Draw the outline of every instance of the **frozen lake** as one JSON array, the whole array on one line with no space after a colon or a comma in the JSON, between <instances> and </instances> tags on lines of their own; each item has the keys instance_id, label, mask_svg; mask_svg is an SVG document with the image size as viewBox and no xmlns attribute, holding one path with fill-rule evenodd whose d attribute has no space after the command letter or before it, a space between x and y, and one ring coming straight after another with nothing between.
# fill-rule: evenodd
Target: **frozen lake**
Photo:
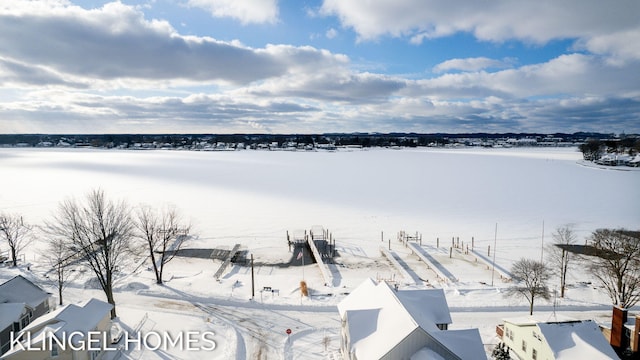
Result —
<instances>
[{"instance_id":1,"label":"frozen lake","mask_svg":"<svg viewBox=\"0 0 640 360\"><path fill-rule=\"evenodd\" d=\"M390 239L400 230L422 233L426 242L456 237L468 242L473 235L478 246L492 243L497 222L499 247L506 251L505 256L527 244L539 244L544 226L545 238L550 241L553 230L560 225L573 223L580 239L599 227L637 228L640 217L640 171L612 169L606 170L585 166L581 161L581 155L575 148L527 149L379 149L327 152L243 151L228 152L136 151L76 149L6 149L0 149L0 210L20 213L31 223L38 224L55 210L59 202L69 197L81 197L92 189L101 187L111 199L124 198L133 205L143 203L155 205L172 204L191 220L200 238L198 246L242 243L256 250L285 244L285 232L320 225L330 230L341 244L359 252L377 256L382 232Z\"/></svg>"},{"instance_id":2,"label":"frozen lake","mask_svg":"<svg viewBox=\"0 0 640 360\"><path fill-rule=\"evenodd\" d=\"M520 257L539 259L544 226L544 243L551 242L555 227L572 223L581 241L595 229L604 227L637 229L640 217L640 169L602 169L584 165L576 149L380 149L328 152L239 151L229 152L133 151L75 149L0 149L0 210L22 214L30 224L42 224L67 197L80 197L100 186L111 199L125 199L131 204L174 205L192 222L199 237L188 241L184 247L229 249L238 242L261 262L284 262L294 255L287 250L286 232L321 225L334 235L340 255L332 271L334 286L328 286L315 265L307 264L306 271L298 267L256 266L256 288L273 287L279 294L257 292L255 301L249 301L251 279L249 267L234 265L216 282L213 275L222 261L179 257L167 265L164 286L156 285L152 273L143 266L128 266L116 282L116 297L122 322L132 327L146 314L155 328L164 331L181 324L183 330L216 330L218 350L206 357L243 359L265 351L272 357L326 359L328 353L338 354L340 320L334 306L367 277L400 278L400 274L379 252L389 238L399 260L406 264L415 284L402 283L401 287L443 287L454 316L453 329L478 328L489 353L496 342L495 327L503 318L527 312L525 299L506 297L503 292L511 284L498 280L490 269L470 255L448 250L453 236L468 244L473 236L479 252L494 244L494 232L498 223L496 265L507 268ZM601 287L582 285L590 277L582 271L570 271L567 298L555 300L560 310L578 318L595 318L606 322L610 315L609 300ZM455 282L440 281L434 272L394 238L400 230L422 233L424 249ZM41 260L36 244L24 250L31 268L0 268L0 282L21 273L45 285L48 268ZM66 292L67 299L103 298L102 292L91 288L91 273L76 278ZM298 293L301 278L315 291L315 296L303 299ZM555 314L555 303L538 300L535 311ZM203 358L198 352L174 352L169 355L191 360ZM165 353L145 352L141 359L167 359ZM295 329L291 340L283 332L288 327ZM322 350L326 339L330 340L329 349Z\"/></svg>"}]
</instances>

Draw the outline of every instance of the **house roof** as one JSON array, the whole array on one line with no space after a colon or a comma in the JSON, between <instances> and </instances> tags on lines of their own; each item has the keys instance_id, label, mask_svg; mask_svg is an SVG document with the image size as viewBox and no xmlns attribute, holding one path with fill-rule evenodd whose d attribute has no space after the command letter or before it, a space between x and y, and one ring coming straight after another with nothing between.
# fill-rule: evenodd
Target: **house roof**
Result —
<instances>
[{"instance_id":1,"label":"house roof","mask_svg":"<svg viewBox=\"0 0 640 360\"><path fill-rule=\"evenodd\" d=\"M79 305L70 304L38 318L22 330L22 332L31 332L31 345L37 347L48 336L55 336L59 339L63 338L63 334L70 334L73 332L87 332L95 329L98 324L112 309L113 305L97 299L93 298ZM2 355L7 357L13 353L23 351L18 347ZM78 337L74 337L74 341L83 341Z\"/></svg>"},{"instance_id":2,"label":"house roof","mask_svg":"<svg viewBox=\"0 0 640 360\"><path fill-rule=\"evenodd\" d=\"M18 275L2 284L0 284L0 303L25 303L34 309L51 295L27 279L20 275Z\"/></svg>"},{"instance_id":3,"label":"house roof","mask_svg":"<svg viewBox=\"0 0 640 360\"><path fill-rule=\"evenodd\" d=\"M423 331L431 335L437 341L463 359L477 359L479 355L485 353L478 330L450 331L443 331L437 328L436 324L451 324L451 318L443 289L411 290L403 290L395 291L385 282L377 283L371 279L367 279L348 296L338 304L338 309L341 316L346 322L351 344L351 351L355 352L356 358L371 359L380 358L386 354L410 334L415 331ZM418 360L422 354L429 354L431 349L424 349L415 354Z\"/></svg>"},{"instance_id":4,"label":"house roof","mask_svg":"<svg viewBox=\"0 0 640 360\"><path fill-rule=\"evenodd\" d=\"M483 356L478 354L485 354L484 346L478 329L462 329L458 330L436 331L428 332L432 336L461 359L477 359Z\"/></svg>"},{"instance_id":5,"label":"house roof","mask_svg":"<svg viewBox=\"0 0 640 360\"><path fill-rule=\"evenodd\" d=\"M379 358L386 354L397 344L419 326L396 297L393 290L384 282L376 284L370 278L360 286L338 305L342 317L347 319L348 330L352 349L355 353L357 358L364 359L372 359Z\"/></svg>"},{"instance_id":6,"label":"house roof","mask_svg":"<svg viewBox=\"0 0 640 360\"><path fill-rule=\"evenodd\" d=\"M534 326L540 323L556 323L579 322L576 319L566 316L559 314L554 314L551 318L547 315L539 315L535 314L531 315L516 317L505 318L504 321L518 326Z\"/></svg>"},{"instance_id":7,"label":"house roof","mask_svg":"<svg viewBox=\"0 0 640 360\"><path fill-rule=\"evenodd\" d=\"M24 313L25 305L24 303L0 303L0 331L1 331L12 325L15 322L19 321L23 313Z\"/></svg>"},{"instance_id":8,"label":"house roof","mask_svg":"<svg viewBox=\"0 0 640 360\"><path fill-rule=\"evenodd\" d=\"M556 360L585 359L617 359L618 357L604 337L597 324L591 320L586 321L566 323L542 323L538 324L538 328L553 352Z\"/></svg>"},{"instance_id":9,"label":"house roof","mask_svg":"<svg viewBox=\"0 0 640 360\"><path fill-rule=\"evenodd\" d=\"M395 294L405 308L423 329L427 329L431 328L437 324L452 324L451 316L443 289L429 289L427 290L421 290L399 291Z\"/></svg>"}]
</instances>

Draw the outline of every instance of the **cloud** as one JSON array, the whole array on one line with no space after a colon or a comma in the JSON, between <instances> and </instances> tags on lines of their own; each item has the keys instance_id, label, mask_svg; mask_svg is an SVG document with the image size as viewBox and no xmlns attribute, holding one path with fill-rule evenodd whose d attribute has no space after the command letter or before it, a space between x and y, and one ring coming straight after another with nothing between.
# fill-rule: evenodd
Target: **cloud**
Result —
<instances>
[{"instance_id":1,"label":"cloud","mask_svg":"<svg viewBox=\"0 0 640 360\"><path fill-rule=\"evenodd\" d=\"M582 39L578 41L575 47L579 50L587 50L595 54L609 55L608 60L612 65L622 65L625 63L633 61L640 61L640 28L640 27L632 29L626 30L613 33L597 35L589 38Z\"/></svg>"},{"instance_id":2,"label":"cloud","mask_svg":"<svg viewBox=\"0 0 640 360\"><path fill-rule=\"evenodd\" d=\"M0 8L0 45L4 59L13 63L27 64L71 77L105 81L123 79L138 79L152 81L175 81L218 82L240 84L281 76L292 71L291 67L314 69L333 66L344 62L344 57L334 55L310 47L272 46L261 49L253 49L234 42L223 42L208 37L182 36L164 20L146 20L141 12L134 8L118 2L109 3L98 9L87 10L71 5L60 5L50 8L28 2L17 2L15 9Z\"/></svg>"},{"instance_id":3,"label":"cloud","mask_svg":"<svg viewBox=\"0 0 640 360\"><path fill-rule=\"evenodd\" d=\"M432 79L422 79L408 83L406 90L407 95L415 96L419 94L442 98L481 98L491 96L506 98L555 97L562 96L585 96L592 95L609 97L610 96L635 97L640 96L640 90L637 86L640 81L640 64L636 63L623 67L613 66L602 58L594 55L576 54L569 54L560 56L543 63L502 70L490 73L482 71L478 72L448 73Z\"/></svg>"},{"instance_id":4,"label":"cloud","mask_svg":"<svg viewBox=\"0 0 640 360\"><path fill-rule=\"evenodd\" d=\"M332 39L336 37L338 35L338 31L336 29L332 28L328 30L327 29L326 36L328 39Z\"/></svg>"},{"instance_id":5,"label":"cloud","mask_svg":"<svg viewBox=\"0 0 640 360\"><path fill-rule=\"evenodd\" d=\"M243 24L258 23L256 24L267 23L275 24L278 20L278 7L277 0L189 0L188 5L194 7L198 7L210 12L212 16L220 18L228 17L239 20Z\"/></svg>"},{"instance_id":6,"label":"cloud","mask_svg":"<svg viewBox=\"0 0 640 360\"><path fill-rule=\"evenodd\" d=\"M77 133L82 132L307 132L398 131L434 132L513 131L581 131L640 132L640 68L637 27L616 24L603 18L590 29L577 31L582 20L569 16L566 26L532 15L539 2L523 5L529 12L513 9L509 2L484 5L506 13L489 14L471 2L452 9L439 1L423 2L434 14L426 12L410 0L374 3L376 30L367 30L368 8L361 14L351 13L362 6L358 1L332 4L341 10L343 26L351 21L368 36L434 37L466 30L485 40L500 41L512 38L536 41L575 35L574 53L568 53L541 63L515 67L514 60L479 57L449 59L433 67L433 77L418 79L355 69L348 56L309 46L273 44L254 49L237 41L221 41L210 37L182 35L165 20L148 20L139 9L117 2L89 10L61 1L14 1L0 6L0 126L3 132ZM618 16L618 9L601 17ZM537 25L541 34L527 30ZM520 14L515 20L502 19ZM629 22L623 16L619 23Z\"/></svg>"},{"instance_id":7,"label":"cloud","mask_svg":"<svg viewBox=\"0 0 640 360\"><path fill-rule=\"evenodd\" d=\"M12 86L16 87L31 86L39 86L54 85L65 86L73 88L88 88L88 84L70 81L59 74L46 68L18 62L0 57L0 78L4 86Z\"/></svg>"},{"instance_id":8,"label":"cloud","mask_svg":"<svg viewBox=\"0 0 640 360\"><path fill-rule=\"evenodd\" d=\"M622 0L613 4L596 0L570 0L564 1L544 0L536 1L520 0L487 2L471 0L457 1L454 7L448 0L380 0L373 2L365 0L344 1L338 0L324 0L319 12L326 16L337 16L344 27L353 29L361 41L374 40L383 36L408 38L412 43L420 43L426 39L443 37L462 32L471 34L481 41L502 42L510 40L517 40L535 44L543 44L556 39L577 39L586 44L597 42L626 33L637 34L640 24L637 19L640 12L640 2L633 0ZM630 46L634 49L631 55L636 56L639 45L616 41L608 47L599 47L608 54L629 55L625 48Z\"/></svg>"},{"instance_id":9,"label":"cloud","mask_svg":"<svg viewBox=\"0 0 640 360\"><path fill-rule=\"evenodd\" d=\"M502 68L510 66L507 62L483 57L474 57L476 58L452 59L448 60L434 66L433 71L437 73L447 72L452 70L469 71L477 71L489 68Z\"/></svg>"}]
</instances>

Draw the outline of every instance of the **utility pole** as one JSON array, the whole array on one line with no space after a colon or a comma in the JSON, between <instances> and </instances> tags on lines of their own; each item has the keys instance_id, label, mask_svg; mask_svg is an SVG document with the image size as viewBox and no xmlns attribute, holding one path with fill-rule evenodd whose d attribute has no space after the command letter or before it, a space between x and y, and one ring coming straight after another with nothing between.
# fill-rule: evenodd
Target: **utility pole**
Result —
<instances>
[{"instance_id":1,"label":"utility pole","mask_svg":"<svg viewBox=\"0 0 640 360\"><path fill-rule=\"evenodd\" d=\"M542 226L542 232L541 249L541 255L540 262L543 263L544 249L544 221L543 219Z\"/></svg>"},{"instance_id":2,"label":"utility pole","mask_svg":"<svg viewBox=\"0 0 640 360\"><path fill-rule=\"evenodd\" d=\"M497 222L495 227L494 242L493 256L492 269L492 275L491 286L495 285L494 284L495 263L496 252L497 234L497 229L498 225Z\"/></svg>"},{"instance_id":3,"label":"utility pole","mask_svg":"<svg viewBox=\"0 0 640 360\"><path fill-rule=\"evenodd\" d=\"M251 299L253 300L255 295L254 276L254 257L252 253L251 256L251 289L252 287Z\"/></svg>"}]
</instances>

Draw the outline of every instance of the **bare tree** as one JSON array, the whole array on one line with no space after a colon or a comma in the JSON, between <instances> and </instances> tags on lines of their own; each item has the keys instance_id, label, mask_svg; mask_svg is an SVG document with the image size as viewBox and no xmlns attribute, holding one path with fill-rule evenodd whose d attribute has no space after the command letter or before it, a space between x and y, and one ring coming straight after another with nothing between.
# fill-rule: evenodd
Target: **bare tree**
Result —
<instances>
[{"instance_id":1,"label":"bare tree","mask_svg":"<svg viewBox=\"0 0 640 360\"><path fill-rule=\"evenodd\" d=\"M555 242L549 248L548 257L552 270L560 277L560 297L563 298L565 293L566 285L566 279L574 254L567 250L567 246L576 244L577 238L571 225L563 225L565 226L558 227L552 235Z\"/></svg>"},{"instance_id":2,"label":"bare tree","mask_svg":"<svg viewBox=\"0 0 640 360\"><path fill-rule=\"evenodd\" d=\"M51 270L55 275L55 280L58 291L59 305L63 305L63 291L66 287L68 283L68 268L74 260L78 260L76 252L71 252L66 239L55 236L50 236L46 239L47 245L42 254L49 266L51 266Z\"/></svg>"},{"instance_id":3,"label":"bare tree","mask_svg":"<svg viewBox=\"0 0 640 360\"><path fill-rule=\"evenodd\" d=\"M545 299L550 299L550 293L546 283L551 276L552 272L543 262L522 258L512 265L511 272L514 279L522 284L512 287L507 290L507 295L513 296L518 295L524 296L528 300L530 307L530 315L533 315L533 308L535 297L541 297Z\"/></svg>"},{"instance_id":4,"label":"bare tree","mask_svg":"<svg viewBox=\"0 0 640 360\"><path fill-rule=\"evenodd\" d=\"M82 259L93 272L106 296L108 302L114 306L111 312L111 318L117 317L113 288L115 273L127 254L128 244L132 236L134 228L129 206L124 201L114 202L107 200L102 190L94 190L87 194L84 204L74 200L68 200L61 203L53 221L47 224L52 233L64 239L69 249L78 252Z\"/></svg>"},{"instance_id":5,"label":"bare tree","mask_svg":"<svg viewBox=\"0 0 640 360\"><path fill-rule=\"evenodd\" d=\"M0 216L0 235L8 244L11 254L12 266L16 268L19 255L26 245L32 228L29 224L25 223L22 216L15 214L10 214L2 213Z\"/></svg>"},{"instance_id":6,"label":"bare tree","mask_svg":"<svg viewBox=\"0 0 640 360\"><path fill-rule=\"evenodd\" d=\"M151 207L143 206L137 211L135 226L137 230L135 236L144 242L148 250L154 271L157 284L163 284L163 272L165 264L172 260L185 238L191 227L183 222L175 208L165 208L159 211L155 211Z\"/></svg>"},{"instance_id":7,"label":"bare tree","mask_svg":"<svg viewBox=\"0 0 640 360\"><path fill-rule=\"evenodd\" d=\"M594 248L593 254L589 259L589 270L604 286L613 303L623 308L629 308L640 302L640 232L621 229L598 229L592 233L588 241Z\"/></svg>"}]
</instances>

